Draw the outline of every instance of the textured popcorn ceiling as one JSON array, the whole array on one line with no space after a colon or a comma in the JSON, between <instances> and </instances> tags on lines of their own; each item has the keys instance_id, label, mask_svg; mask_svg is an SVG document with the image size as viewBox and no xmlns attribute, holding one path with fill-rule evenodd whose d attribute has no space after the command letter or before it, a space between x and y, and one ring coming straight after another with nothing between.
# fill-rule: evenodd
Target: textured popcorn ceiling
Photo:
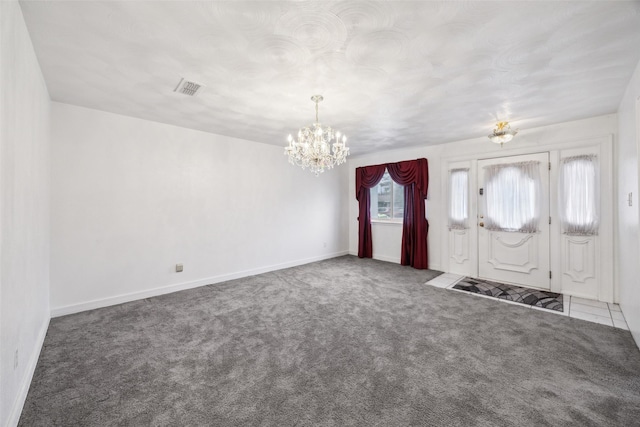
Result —
<instances>
[{"instance_id":1,"label":"textured popcorn ceiling","mask_svg":"<svg viewBox=\"0 0 640 427\"><path fill-rule=\"evenodd\" d=\"M487 135L498 119L511 119L513 127L522 129L615 112L640 55L640 3L611 1L569 2L401 1L397 2L167 1L44 1L22 1L21 5L52 100L282 146L286 145L286 136L314 120L314 106L309 97L318 92L326 98L320 105L320 121L348 134L352 153L361 154L378 150L440 143ZM196 98L172 92L183 76L206 86Z\"/></svg>"}]
</instances>

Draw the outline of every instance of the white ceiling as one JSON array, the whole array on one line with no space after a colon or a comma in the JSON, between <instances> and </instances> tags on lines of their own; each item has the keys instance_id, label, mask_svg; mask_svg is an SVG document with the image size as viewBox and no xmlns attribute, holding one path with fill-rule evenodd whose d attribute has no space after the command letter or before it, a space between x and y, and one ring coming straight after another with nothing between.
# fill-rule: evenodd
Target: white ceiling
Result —
<instances>
[{"instance_id":1,"label":"white ceiling","mask_svg":"<svg viewBox=\"0 0 640 427\"><path fill-rule=\"evenodd\" d=\"M615 112L640 55L640 1L546 2L431 1L366 2L252 1L21 1L22 9L52 100L255 141L285 146L287 135L314 121L314 106L309 97L318 92L326 98L320 105L320 121L348 134L352 153L361 154L378 150L440 143L488 135L497 119L511 119L513 127L523 129ZM182 76L207 86L201 94L194 98L172 92Z\"/></svg>"}]
</instances>

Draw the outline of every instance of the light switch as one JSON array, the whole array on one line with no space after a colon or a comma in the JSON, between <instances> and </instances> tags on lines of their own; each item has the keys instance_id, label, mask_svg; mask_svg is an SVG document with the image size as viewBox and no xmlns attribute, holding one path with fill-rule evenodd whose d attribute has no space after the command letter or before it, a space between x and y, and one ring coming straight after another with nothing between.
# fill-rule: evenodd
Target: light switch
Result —
<instances>
[{"instance_id":1,"label":"light switch","mask_svg":"<svg viewBox=\"0 0 640 427\"><path fill-rule=\"evenodd\" d=\"M176 272L182 272L183 270L183 264L179 263L180 264L176 264Z\"/></svg>"},{"instance_id":2,"label":"light switch","mask_svg":"<svg viewBox=\"0 0 640 427\"><path fill-rule=\"evenodd\" d=\"M628 206L633 206L632 203L632 192L628 193Z\"/></svg>"}]
</instances>

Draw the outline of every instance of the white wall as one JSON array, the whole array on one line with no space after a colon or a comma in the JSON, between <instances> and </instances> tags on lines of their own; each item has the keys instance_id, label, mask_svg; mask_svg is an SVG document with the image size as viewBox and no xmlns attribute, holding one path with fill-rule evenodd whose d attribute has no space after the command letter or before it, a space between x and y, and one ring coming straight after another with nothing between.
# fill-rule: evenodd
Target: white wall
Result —
<instances>
[{"instance_id":1,"label":"white wall","mask_svg":"<svg viewBox=\"0 0 640 427\"><path fill-rule=\"evenodd\" d=\"M1 1L0 7L0 250L0 426L12 426L17 424L47 328L49 319L49 127L50 101L18 2Z\"/></svg>"},{"instance_id":2,"label":"white wall","mask_svg":"<svg viewBox=\"0 0 640 427\"><path fill-rule=\"evenodd\" d=\"M490 142L486 136L468 140L432 146L382 152L364 156L354 157L349 160L349 252L357 255L358 243L358 203L355 199L355 168L362 166L407 160L424 157L428 159L430 179L426 210L430 226L428 238L429 264L430 269L440 269L443 263L443 240L446 236L446 218L443 211L446 197L443 193L441 178L441 168L445 159L463 156L470 158L488 158L522 154L526 152L536 152L537 147L545 147L540 151L548 151L550 144L591 139L597 136L605 136L615 134L617 130L617 118L615 114L532 129L522 129L512 142L501 147ZM372 223L373 258L394 262L400 262L400 246L402 231L401 224L380 224Z\"/></svg>"},{"instance_id":3,"label":"white wall","mask_svg":"<svg viewBox=\"0 0 640 427\"><path fill-rule=\"evenodd\" d=\"M638 129L640 117L640 112L636 110L637 101L640 97L640 63L639 63L627 88L619 107L618 116L617 172L618 216L618 234L617 232L619 258L618 263L618 279L620 286L620 303L628 325L634 337L636 343L640 343L640 292L639 241L640 237L639 228L639 217L640 197L638 185L638 146L639 140ZM633 193L633 206L629 206L627 200L629 193Z\"/></svg>"},{"instance_id":4,"label":"white wall","mask_svg":"<svg viewBox=\"0 0 640 427\"><path fill-rule=\"evenodd\" d=\"M348 248L346 216L345 166L325 172L319 177L288 163L282 148L59 103L52 103L52 179L51 302L54 316L267 271L346 253ZM175 273L175 263L184 263L184 273Z\"/></svg>"}]
</instances>

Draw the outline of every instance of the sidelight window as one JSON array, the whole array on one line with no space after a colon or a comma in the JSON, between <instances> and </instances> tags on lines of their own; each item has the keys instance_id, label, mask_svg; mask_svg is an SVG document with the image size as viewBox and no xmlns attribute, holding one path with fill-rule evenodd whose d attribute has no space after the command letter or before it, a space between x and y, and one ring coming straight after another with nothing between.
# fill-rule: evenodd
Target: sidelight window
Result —
<instances>
[{"instance_id":1,"label":"sidelight window","mask_svg":"<svg viewBox=\"0 0 640 427\"><path fill-rule=\"evenodd\" d=\"M464 229L468 228L469 205L469 168L451 169L449 175L449 229Z\"/></svg>"},{"instance_id":2,"label":"sidelight window","mask_svg":"<svg viewBox=\"0 0 640 427\"><path fill-rule=\"evenodd\" d=\"M562 233L573 235L598 235L599 215L598 211L599 201L598 187L599 183L597 155L581 155L562 159L559 174L559 207L561 219Z\"/></svg>"}]
</instances>

